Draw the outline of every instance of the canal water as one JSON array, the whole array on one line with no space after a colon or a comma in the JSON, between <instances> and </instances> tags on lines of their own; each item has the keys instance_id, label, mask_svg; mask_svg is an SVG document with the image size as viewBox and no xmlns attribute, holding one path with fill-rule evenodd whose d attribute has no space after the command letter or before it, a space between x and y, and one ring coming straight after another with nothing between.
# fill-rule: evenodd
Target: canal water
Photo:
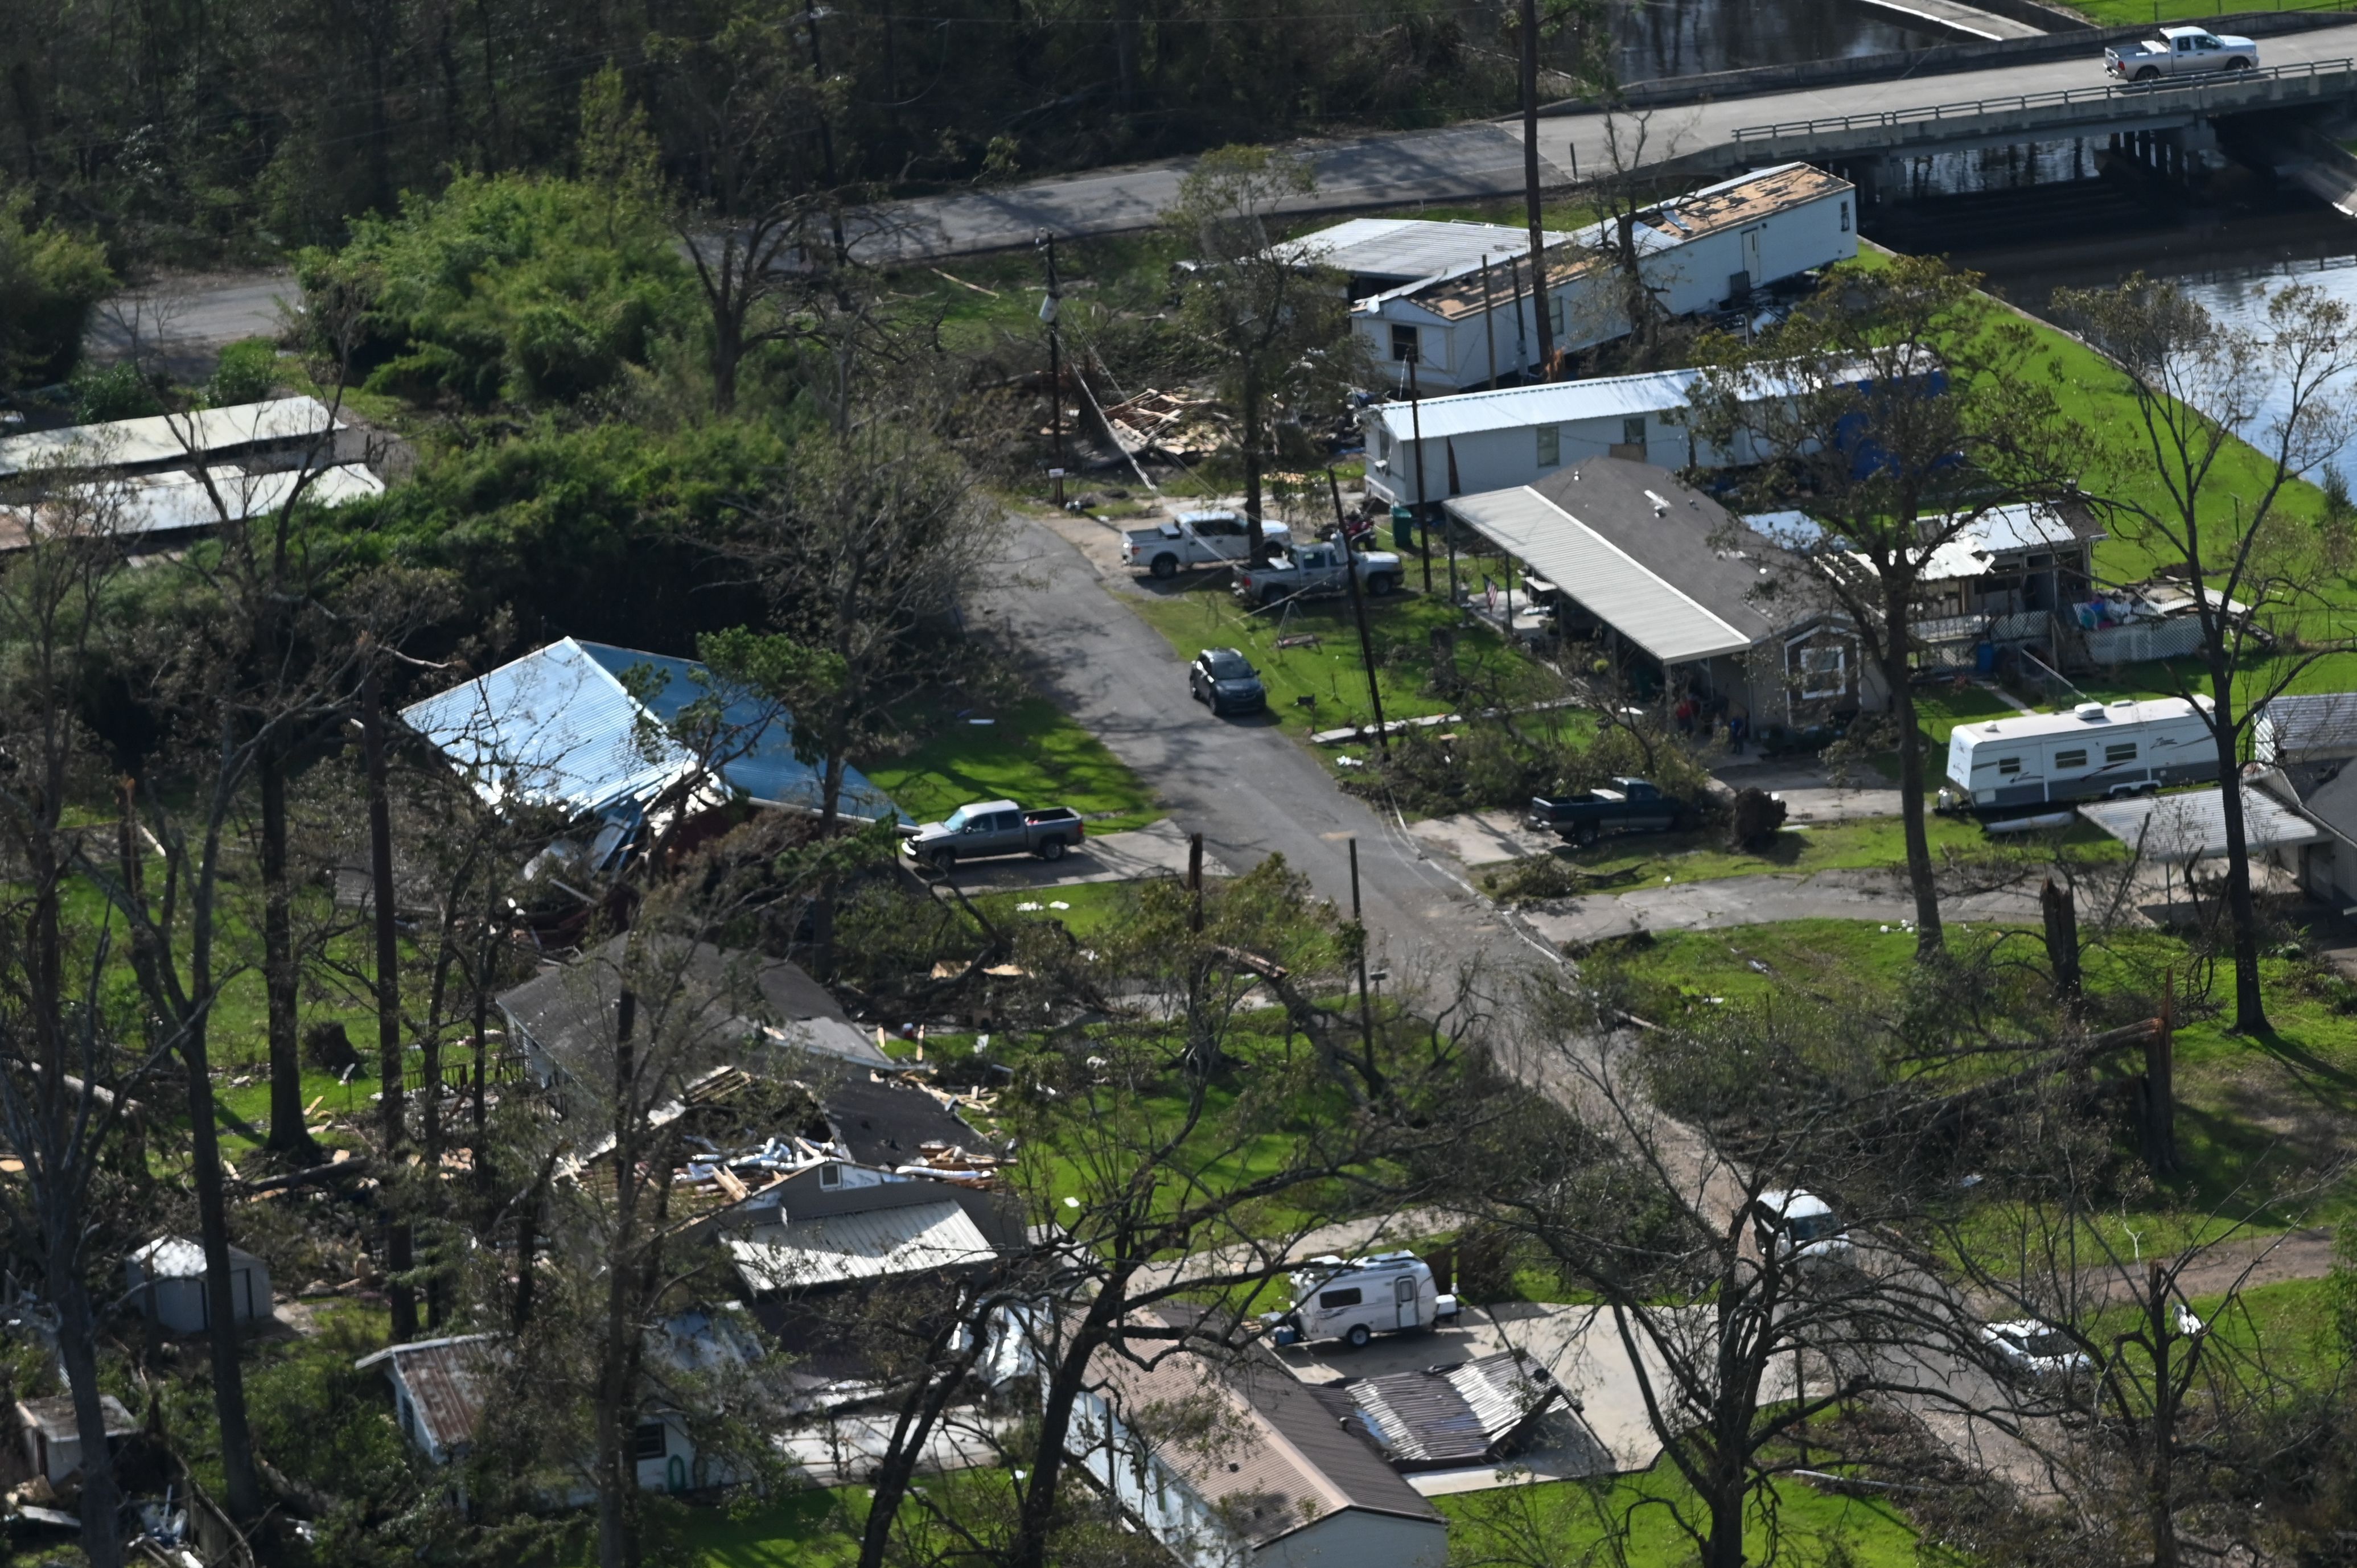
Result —
<instances>
[{"instance_id":1,"label":"canal water","mask_svg":"<svg viewBox=\"0 0 2357 1568\"><path fill-rule=\"evenodd\" d=\"M1853 0L1607 0L1615 69L1621 82L1916 48L1961 40L1954 36L1898 26Z\"/></svg>"}]
</instances>

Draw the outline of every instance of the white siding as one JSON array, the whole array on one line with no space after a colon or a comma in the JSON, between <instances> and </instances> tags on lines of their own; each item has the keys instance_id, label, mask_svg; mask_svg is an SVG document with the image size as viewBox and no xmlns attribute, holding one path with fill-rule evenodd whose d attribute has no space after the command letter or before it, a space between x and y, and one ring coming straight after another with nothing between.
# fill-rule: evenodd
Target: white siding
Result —
<instances>
[{"instance_id":1,"label":"white siding","mask_svg":"<svg viewBox=\"0 0 2357 1568\"><path fill-rule=\"evenodd\" d=\"M1447 1526L1440 1521L1412 1520L1349 1509L1328 1516L1252 1553L1253 1568L1444 1568L1448 1559Z\"/></svg>"}]
</instances>

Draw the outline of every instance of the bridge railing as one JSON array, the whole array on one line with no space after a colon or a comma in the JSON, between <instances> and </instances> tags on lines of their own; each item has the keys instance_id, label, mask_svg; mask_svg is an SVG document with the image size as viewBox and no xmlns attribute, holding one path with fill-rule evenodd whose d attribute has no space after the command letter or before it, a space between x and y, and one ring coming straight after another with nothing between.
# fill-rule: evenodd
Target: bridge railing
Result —
<instances>
[{"instance_id":1,"label":"bridge railing","mask_svg":"<svg viewBox=\"0 0 2357 1568\"><path fill-rule=\"evenodd\" d=\"M1891 127L1906 124L1974 118L2000 112L2057 107L2107 101L2142 102L2154 97L2220 87L2357 72L2357 59L2344 57L2328 60L2298 62L2250 70L2206 74L2198 78L2165 79L2150 83L2110 84L1880 111L1739 128L1733 133L1735 142L1772 140L1859 129Z\"/></svg>"}]
</instances>

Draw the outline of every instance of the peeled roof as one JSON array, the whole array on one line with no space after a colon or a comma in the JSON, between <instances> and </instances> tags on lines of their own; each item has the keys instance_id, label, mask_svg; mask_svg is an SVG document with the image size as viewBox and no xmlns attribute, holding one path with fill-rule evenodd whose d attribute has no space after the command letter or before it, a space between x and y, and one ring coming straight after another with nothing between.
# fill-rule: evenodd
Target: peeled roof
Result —
<instances>
[{"instance_id":1,"label":"peeled roof","mask_svg":"<svg viewBox=\"0 0 2357 1568\"><path fill-rule=\"evenodd\" d=\"M705 694L697 662L567 638L403 710L402 718L470 775L479 794L495 804L511 790L533 803L562 803L583 816L642 807L694 765L691 754L662 729ZM731 746L743 751L716 768L723 779L758 804L817 809L823 783L818 768L794 756L791 718L749 697L730 703L723 719L745 731ZM846 768L840 809L848 816L908 818L856 768ZM635 696L619 677L643 666L653 680Z\"/></svg>"},{"instance_id":2,"label":"peeled roof","mask_svg":"<svg viewBox=\"0 0 2357 1568\"><path fill-rule=\"evenodd\" d=\"M1501 263L1511 254L1527 254L1528 229L1469 221L1358 217L1271 247L1282 256L1361 276L1425 279L1455 268L1480 265L1484 255ZM1544 244L1560 244L1567 235L1544 231Z\"/></svg>"},{"instance_id":3,"label":"peeled roof","mask_svg":"<svg viewBox=\"0 0 2357 1568\"><path fill-rule=\"evenodd\" d=\"M757 1293L812 1287L985 1263L996 1258L996 1251L965 1208L952 1197L938 1202L856 1210L780 1225L762 1226L726 1236L725 1245L748 1287Z\"/></svg>"}]
</instances>

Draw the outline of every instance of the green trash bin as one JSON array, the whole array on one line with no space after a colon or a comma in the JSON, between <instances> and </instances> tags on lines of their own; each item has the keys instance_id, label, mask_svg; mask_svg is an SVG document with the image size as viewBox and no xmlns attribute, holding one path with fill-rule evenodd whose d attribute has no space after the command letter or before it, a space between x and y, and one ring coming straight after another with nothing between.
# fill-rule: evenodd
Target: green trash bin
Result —
<instances>
[{"instance_id":1,"label":"green trash bin","mask_svg":"<svg viewBox=\"0 0 2357 1568\"><path fill-rule=\"evenodd\" d=\"M1419 523L1414 508L1394 505L1390 510L1394 549L1413 551L1419 549Z\"/></svg>"}]
</instances>

